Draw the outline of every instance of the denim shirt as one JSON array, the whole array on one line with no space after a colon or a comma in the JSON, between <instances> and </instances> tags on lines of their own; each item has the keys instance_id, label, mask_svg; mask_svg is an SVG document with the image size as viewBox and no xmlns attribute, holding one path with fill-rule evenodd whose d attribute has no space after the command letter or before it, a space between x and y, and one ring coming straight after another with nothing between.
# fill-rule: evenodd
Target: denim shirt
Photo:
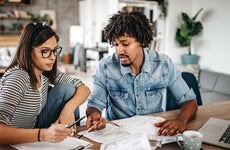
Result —
<instances>
[{"instance_id":1,"label":"denim shirt","mask_svg":"<svg viewBox=\"0 0 230 150\"><path fill-rule=\"evenodd\" d=\"M174 64L169 57L163 54L160 54L153 50L144 50L144 62L142 66L141 71L136 77L131 71L130 67L125 67L121 65L118 57L115 53L111 56L101 59L97 68L93 75L93 89L88 99L87 107L94 107L101 111L106 107L106 119L111 120L120 119L130 117L136 115L141 115L159 112L163 111L162 110L162 100L163 94L167 87L168 87L176 98L179 105L181 105L186 102L192 99L197 99L192 89L191 91L181 76L181 72L177 70Z\"/></svg>"}]
</instances>

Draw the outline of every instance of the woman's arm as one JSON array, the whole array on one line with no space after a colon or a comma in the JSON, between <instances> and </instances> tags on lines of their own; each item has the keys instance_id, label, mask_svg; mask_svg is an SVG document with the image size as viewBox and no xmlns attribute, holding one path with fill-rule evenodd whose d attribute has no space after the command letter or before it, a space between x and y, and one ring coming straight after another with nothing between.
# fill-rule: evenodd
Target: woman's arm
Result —
<instances>
[{"instance_id":1,"label":"woman's arm","mask_svg":"<svg viewBox=\"0 0 230 150\"><path fill-rule=\"evenodd\" d=\"M50 142L54 143L63 141L68 136L70 135L72 130L71 128L67 128L63 125L59 124L54 124L47 129L40 129L40 133L38 128L36 129L32 129L18 128L12 127L2 123L0 123L0 144L17 144L31 142L36 142L43 141Z\"/></svg>"},{"instance_id":2,"label":"woman's arm","mask_svg":"<svg viewBox=\"0 0 230 150\"><path fill-rule=\"evenodd\" d=\"M75 108L78 107L86 101L90 93L90 90L86 85L82 84L76 88L76 90L75 94L71 99L66 105L70 103L70 104L75 106Z\"/></svg>"},{"instance_id":3,"label":"woman's arm","mask_svg":"<svg viewBox=\"0 0 230 150\"><path fill-rule=\"evenodd\" d=\"M65 125L68 124L69 124L75 121L74 112L77 107L78 107L86 101L90 93L90 89L87 86L83 84L82 84L76 88L76 91L74 95L65 105L59 117L58 122Z\"/></svg>"}]
</instances>

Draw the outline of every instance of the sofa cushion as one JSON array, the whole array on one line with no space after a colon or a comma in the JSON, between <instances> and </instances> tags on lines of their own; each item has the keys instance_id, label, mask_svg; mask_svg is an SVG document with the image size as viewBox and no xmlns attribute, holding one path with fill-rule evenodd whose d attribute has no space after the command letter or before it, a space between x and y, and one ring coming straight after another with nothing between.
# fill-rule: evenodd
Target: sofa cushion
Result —
<instances>
[{"instance_id":1,"label":"sofa cushion","mask_svg":"<svg viewBox=\"0 0 230 150\"><path fill-rule=\"evenodd\" d=\"M200 70L200 78L199 83L200 81L200 87L208 90L213 90L218 78L219 74L219 73L211 71L205 70Z\"/></svg>"},{"instance_id":2,"label":"sofa cushion","mask_svg":"<svg viewBox=\"0 0 230 150\"><path fill-rule=\"evenodd\" d=\"M212 90L209 90L204 88L200 88L200 91L201 93L212 92Z\"/></svg>"},{"instance_id":3,"label":"sofa cushion","mask_svg":"<svg viewBox=\"0 0 230 150\"><path fill-rule=\"evenodd\" d=\"M218 79L214 88L214 91L217 92L224 94L225 94L229 95L230 93L230 76L228 75L222 75L224 74L220 75Z\"/></svg>"},{"instance_id":4,"label":"sofa cushion","mask_svg":"<svg viewBox=\"0 0 230 150\"><path fill-rule=\"evenodd\" d=\"M218 93L214 92L207 92L205 93L201 93L201 97L202 99L203 105L206 104L214 103L215 102L219 102L223 101L230 100L230 96L228 95Z\"/></svg>"}]
</instances>

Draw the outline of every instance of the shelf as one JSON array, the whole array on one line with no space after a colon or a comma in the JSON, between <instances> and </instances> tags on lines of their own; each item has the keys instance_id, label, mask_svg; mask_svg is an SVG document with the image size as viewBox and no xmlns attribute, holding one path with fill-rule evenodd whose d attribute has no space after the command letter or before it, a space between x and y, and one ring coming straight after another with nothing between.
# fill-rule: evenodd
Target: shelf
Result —
<instances>
[{"instance_id":1,"label":"shelf","mask_svg":"<svg viewBox=\"0 0 230 150\"><path fill-rule=\"evenodd\" d=\"M0 36L10 35L19 36L21 33L22 32L16 31L0 31Z\"/></svg>"},{"instance_id":2,"label":"shelf","mask_svg":"<svg viewBox=\"0 0 230 150\"><path fill-rule=\"evenodd\" d=\"M5 68L0 68L0 76L1 78L1 74L5 72Z\"/></svg>"},{"instance_id":3,"label":"shelf","mask_svg":"<svg viewBox=\"0 0 230 150\"><path fill-rule=\"evenodd\" d=\"M13 46L17 46L19 41L20 36L11 36L7 35L9 36L0 36L0 47L6 47Z\"/></svg>"},{"instance_id":4,"label":"shelf","mask_svg":"<svg viewBox=\"0 0 230 150\"><path fill-rule=\"evenodd\" d=\"M21 32L22 32L25 23L27 23L30 19L31 21L31 17L24 9L23 11L23 7L32 6L32 0L0 0L0 7L1 11L0 18L0 47L16 47L18 44ZM4 6L9 6L9 8L11 7L12 11L11 11Z\"/></svg>"},{"instance_id":5,"label":"shelf","mask_svg":"<svg viewBox=\"0 0 230 150\"><path fill-rule=\"evenodd\" d=\"M157 0L147 1L149 0L119 0L119 3L125 3L138 4L146 4L144 3L152 4L156 4L157 2Z\"/></svg>"},{"instance_id":6,"label":"shelf","mask_svg":"<svg viewBox=\"0 0 230 150\"><path fill-rule=\"evenodd\" d=\"M7 1L9 2L2 0L0 0L0 6L31 6L31 0L21 0L21 3L20 1L18 2L14 1L16 2L11 1L13 2Z\"/></svg>"},{"instance_id":7,"label":"shelf","mask_svg":"<svg viewBox=\"0 0 230 150\"><path fill-rule=\"evenodd\" d=\"M0 20L31 20L31 18L23 18L17 17L19 18L15 17L0 17Z\"/></svg>"}]
</instances>

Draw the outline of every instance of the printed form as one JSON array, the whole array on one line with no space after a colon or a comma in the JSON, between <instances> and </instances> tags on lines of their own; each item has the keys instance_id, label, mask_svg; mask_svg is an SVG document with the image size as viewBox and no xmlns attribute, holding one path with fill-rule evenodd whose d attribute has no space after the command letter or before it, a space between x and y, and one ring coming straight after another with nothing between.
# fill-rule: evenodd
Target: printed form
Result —
<instances>
[{"instance_id":1,"label":"printed form","mask_svg":"<svg viewBox=\"0 0 230 150\"><path fill-rule=\"evenodd\" d=\"M138 134L140 133L146 135L149 139L159 141L163 144L174 142L176 141L175 136L172 137L158 136L157 135L159 128L154 126L154 123L161 122L165 120L165 119L161 117L148 116L144 115L146 116L136 116L128 118L116 120L106 123L106 128L101 130L97 130L90 132L86 130L82 131L77 134L82 135L96 142L101 143L108 143L112 141L116 141L132 135Z\"/></svg>"}]
</instances>

